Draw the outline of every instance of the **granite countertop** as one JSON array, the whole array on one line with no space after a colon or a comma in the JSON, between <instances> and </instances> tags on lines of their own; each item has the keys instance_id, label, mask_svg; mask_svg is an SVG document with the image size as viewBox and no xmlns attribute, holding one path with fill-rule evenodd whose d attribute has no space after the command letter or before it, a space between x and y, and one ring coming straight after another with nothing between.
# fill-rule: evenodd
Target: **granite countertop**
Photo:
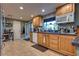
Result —
<instances>
[{"instance_id":1,"label":"granite countertop","mask_svg":"<svg viewBox=\"0 0 79 59\"><path fill-rule=\"evenodd\" d=\"M77 36L77 34L73 33L60 33L48 32L34 32L37 33L41 33L52 34L63 35L70 35Z\"/></svg>"}]
</instances>

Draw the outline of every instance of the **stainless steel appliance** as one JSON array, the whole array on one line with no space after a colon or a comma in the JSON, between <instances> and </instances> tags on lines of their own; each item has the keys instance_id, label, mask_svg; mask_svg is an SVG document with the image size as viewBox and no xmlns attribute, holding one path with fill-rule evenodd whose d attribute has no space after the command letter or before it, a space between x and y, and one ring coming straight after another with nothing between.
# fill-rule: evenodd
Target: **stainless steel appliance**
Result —
<instances>
[{"instance_id":1,"label":"stainless steel appliance","mask_svg":"<svg viewBox=\"0 0 79 59\"><path fill-rule=\"evenodd\" d=\"M56 16L56 22L59 23L65 23L74 22L74 13L68 13L60 16Z\"/></svg>"}]
</instances>

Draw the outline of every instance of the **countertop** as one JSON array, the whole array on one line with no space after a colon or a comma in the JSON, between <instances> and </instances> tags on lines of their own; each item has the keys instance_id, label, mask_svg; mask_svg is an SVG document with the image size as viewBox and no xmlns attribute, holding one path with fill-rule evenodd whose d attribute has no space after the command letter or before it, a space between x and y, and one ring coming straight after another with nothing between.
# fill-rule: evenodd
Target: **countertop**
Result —
<instances>
[{"instance_id":1,"label":"countertop","mask_svg":"<svg viewBox=\"0 0 79 59\"><path fill-rule=\"evenodd\" d=\"M77 34L71 33L59 33L47 32L34 32L37 33L42 33L51 34L62 35L70 35L77 36Z\"/></svg>"}]
</instances>

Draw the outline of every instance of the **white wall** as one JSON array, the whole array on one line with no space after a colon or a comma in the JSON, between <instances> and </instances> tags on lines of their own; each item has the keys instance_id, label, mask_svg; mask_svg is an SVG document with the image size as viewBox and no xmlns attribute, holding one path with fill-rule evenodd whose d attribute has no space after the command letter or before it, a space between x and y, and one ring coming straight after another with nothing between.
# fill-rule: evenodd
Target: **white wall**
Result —
<instances>
[{"instance_id":1,"label":"white wall","mask_svg":"<svg viewBox=\"0 0 79 59\"><path fill-rule=\"evenodd\" d=\"M13 29L14 35L14 39L21 39L21 22L19 21L13 21Z\"/></svg>"}]
</instances>

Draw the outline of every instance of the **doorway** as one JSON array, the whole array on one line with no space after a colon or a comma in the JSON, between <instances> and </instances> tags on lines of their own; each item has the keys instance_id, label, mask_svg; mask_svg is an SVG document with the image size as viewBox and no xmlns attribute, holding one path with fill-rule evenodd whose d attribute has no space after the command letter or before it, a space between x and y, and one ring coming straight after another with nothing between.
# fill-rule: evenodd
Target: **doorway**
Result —
<instances>
[{"instance_id":1,"label":"doorway","mask_svg":"<svg viewBox=\"0 0 79 59\"><path fill-rule=\"evenodd\" d=\"M30 39L30 35L31 27L31 22L27 22L29 23L25 23L25 39L28 40Z\"/></svg>"}]
</instances>

